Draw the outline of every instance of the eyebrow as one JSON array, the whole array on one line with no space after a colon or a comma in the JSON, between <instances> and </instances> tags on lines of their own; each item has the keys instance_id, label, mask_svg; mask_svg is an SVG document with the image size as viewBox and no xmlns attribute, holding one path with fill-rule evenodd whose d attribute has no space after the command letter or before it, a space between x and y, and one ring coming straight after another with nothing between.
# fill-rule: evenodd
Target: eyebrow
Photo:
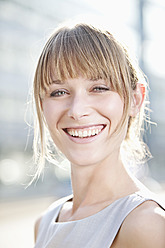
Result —
<instances>
[{"instance_id":1,"label":"eyebrow","mask_svg":"<svg viewBox=\"0 0 165 248\"><path fill-rule=\"evenodd\" d=\"M50 84L60 84L60 85L65 83L59 80L52 80L54 81L50 82Z\"/></svg>"}]
</instances>

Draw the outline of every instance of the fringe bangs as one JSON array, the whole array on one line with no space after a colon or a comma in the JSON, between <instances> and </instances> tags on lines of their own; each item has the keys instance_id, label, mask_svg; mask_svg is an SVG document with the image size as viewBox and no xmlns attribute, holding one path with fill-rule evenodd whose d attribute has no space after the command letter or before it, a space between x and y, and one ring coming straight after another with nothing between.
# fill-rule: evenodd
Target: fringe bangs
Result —
<instances>
[{"instance_id":1,"label":"fringe bangs","mask_svg":"<svg viewBox=\"0 0 165 248\"><path fill-rule=\"evenodd\" d=\"M42 69L41 88L45 90L51 82L55 79L63 81L69 78L75 78L81 76L92 80L103 79L111 83L114 90L119 92L122 97L123 93L123 80L128 82L128 79L123 79L122 71L121 66L119 63L124 64L124 57L121 52L119 56L114 54L114 45L103 33L101 37L97 36L97 32L90 33L93 31L85 30L90 28L85 26L79 27L72 30L66 29L61 30L48 41L49 49L45 49L45 55L43 59L42 65ZM119 49L115 49L116 51Z\"/></svg>"}]
</instances>

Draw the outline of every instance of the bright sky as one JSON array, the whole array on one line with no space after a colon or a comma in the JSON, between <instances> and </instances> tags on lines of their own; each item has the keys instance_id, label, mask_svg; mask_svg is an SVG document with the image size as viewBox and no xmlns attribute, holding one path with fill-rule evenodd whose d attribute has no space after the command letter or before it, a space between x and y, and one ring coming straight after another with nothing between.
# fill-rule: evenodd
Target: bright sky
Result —
<instances>
[{"instance_id":1,"label":"bright sky","mask_svg":"<svg viewBox=\"0 0 165 248\"><path fill-rule=\"evenodd\" d=\"M114 0L85 0L83 1L95 10L98 22L105 21L107 22L107 25L111 25L111 30L116 32L120 39L126 43L134 52L138 57L139 41L138 35L135 28L139 27L138 26L138 0ZM146 0L146 6L144 10L145 17L144 18L144 22L146 33L145 42L144 59L146 63L150 70L161 77L165 77L164 61L165 55L165 33L164 29L165 19L165 0ZM100 18L98 17L100 13Z\"/></svg>"}]
</instances>

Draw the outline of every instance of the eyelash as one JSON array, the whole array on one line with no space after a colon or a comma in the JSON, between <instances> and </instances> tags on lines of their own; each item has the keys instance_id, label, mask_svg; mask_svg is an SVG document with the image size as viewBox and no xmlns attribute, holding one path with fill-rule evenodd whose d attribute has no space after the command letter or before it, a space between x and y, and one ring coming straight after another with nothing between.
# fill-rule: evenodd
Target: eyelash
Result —
<instances>
[{"instance_id":1,"label":"eyelash","mask_svg":"<svg viewBox=\"0 0 165 248\"><path fill-rule=\"evenodd\" d=\"M102 92L110 90L109 89L109 88L101 86L97 86L93 88L93 91L96 92Z\"/></svg>"},{"instance_id":2,"label":"eyelash","mask_svg":"<svg viewBox=\"0 0 165 248\"><path fill-rule=\"evenodd\" d=\"M69 94L64 90L57 90L53 91L50 95L50 97L60 97L64 95ZM94 92L104 92L109 90L109 88L101 86L96 86L91 90Z\"/></svg>"},{"instance_id":3,"label":"eyelash","mask_svg":"<svg viewBox=\"0 0 165 248\"><path fill-rule=\"evenodd\" d=\"M67 94L67 92L63 90L55 90L57 91L53 91L50 95L50 97L60 97L66 94Z\"/></svg>"}]
</instances>

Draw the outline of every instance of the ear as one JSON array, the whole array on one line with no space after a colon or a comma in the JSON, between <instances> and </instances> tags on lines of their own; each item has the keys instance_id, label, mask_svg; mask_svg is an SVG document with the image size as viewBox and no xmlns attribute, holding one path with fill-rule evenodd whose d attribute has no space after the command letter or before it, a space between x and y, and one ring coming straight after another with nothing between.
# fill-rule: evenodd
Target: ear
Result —
<instances>
[{"instance_id":1,"label":"ear","mask_svg":"<svg viewBox=\"0 0 165 248\"><path fill-rule=\"evenodd\" d=\"M145 96L145 86L142 84L138 83L135 90L133 91L131 100L131 104L129 114L131 117L135 117L139 112L144 100Z\"/></svg>"}]
</instances>

